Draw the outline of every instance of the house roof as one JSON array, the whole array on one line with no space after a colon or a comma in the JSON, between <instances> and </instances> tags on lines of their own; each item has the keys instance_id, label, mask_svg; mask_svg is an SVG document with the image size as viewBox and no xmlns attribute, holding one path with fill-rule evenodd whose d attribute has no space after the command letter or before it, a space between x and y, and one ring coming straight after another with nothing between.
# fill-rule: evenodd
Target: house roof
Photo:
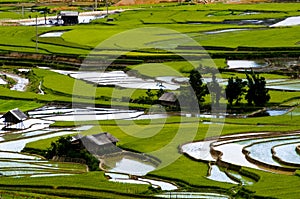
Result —
<instances>
[{"instance_id":1,"label":"house roof","mask_svg":"<svg viewBox=\"0 0 300 199\"><path fill-rule=\"evenodd\" d=\"M175 94L171 92L167 92L163 94L159 99L161 101L172 102L176 102L177 98Z\"/></svg>"},{"instance_id":2,"label":"house roof","mask_svg":"<svg viewBox=\"0 0 300 199\"><path fill-rule=\"evenodd\" d=\"M27 119L27 115L17 108L16 108L14 109L13 109L4 114L1 118L6 118L10 115L11 115L16 119L19 121L22 121Z\"/></svg>"},{"instance_id":3,"label":"house roof","mask_svg":"<svg viewBox=\"0 0 300 199\"><path fill-rule=\"evenodd\" d=\"M78 12L72 11L60 11L59 15L62 16L77 16L80 14Z\"/></svg>"},{"instance_id":4,"label":"house roof","mask_svg":"<svg viewBox=\"0 0 300 199\"><path fill-rule=\"evenodd\" d=\"M109 133L105 132L106 133L101 133L93 135L89 135L85 136L80 135L80 134L74 137L73 136L73 141L75 141L79 139L86 145L86 144L90 144L103 145L118 142L119 140Z\"/></svg>"}]
</instances>

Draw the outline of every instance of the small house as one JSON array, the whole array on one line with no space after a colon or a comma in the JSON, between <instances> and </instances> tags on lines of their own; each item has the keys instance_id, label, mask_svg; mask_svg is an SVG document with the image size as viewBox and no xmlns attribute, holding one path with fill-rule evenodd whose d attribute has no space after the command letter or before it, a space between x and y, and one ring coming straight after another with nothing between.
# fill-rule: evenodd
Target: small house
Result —
<instances>
[{"instance_id":1,"label":"small house","mask_svg":"<svg viewBox=\"0 0 300 199\"><path fill-rule=\"evenodd\" d=\"M73 137L72 143L73 145L77 145L76 148L81 149L85 148L86 149L91 153L95 155L101 156L121 151L121 149L116 146L116 144L119 140L109 133L105 132L106 133L101 133L93 135L82 136L81 134L78 135Z\"/></svg>"},{"instance_id":2,"label":"small house","mask_svg":"<svg viewBox=\"0 0 300 199\"><path fill-rule=\"evenodd\" d=\"M79 23L78 17L79 15L79 13L74 11L61 11L60 13L59 11L58 18L63 21L63 25L74 25Z\"/></svg>"},{"instance_id":3,"label":"small house","mask_svg":"<svg viewBox=\"0 0 300 199\"><path fill-rule=\"evenodd\" d=\"M163 94L159 99L160 104L166 106L178 106L178 100L176 96L173 92L167 92Z\"/></svg>"},{"instance_id":4,"label":"small house","mask_svg":"<svg viewBox=\"0 0 300 199\"><path fill-rule=\"evenodd\" d=\"M11 110L4 114L1 118L4 118L4 123L5 127L3 128L8 128L13 125L15 125L14 128L19 129L24 128L24 126L23 121L27 119L27 115L17 108L16 108L12 110Z\"/></svg>"}]
</instances>

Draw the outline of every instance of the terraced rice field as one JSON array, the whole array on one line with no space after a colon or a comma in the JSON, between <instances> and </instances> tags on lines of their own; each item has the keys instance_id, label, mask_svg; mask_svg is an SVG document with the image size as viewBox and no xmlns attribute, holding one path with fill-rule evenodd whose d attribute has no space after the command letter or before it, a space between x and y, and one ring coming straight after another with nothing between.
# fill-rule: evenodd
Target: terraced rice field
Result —
<instances>
[{"instance_id":1,"label":"terraced rice field","mask_svg":"<svg viewBox=\"0 0 300 199\"><path fill-rule=\"evenodd\" d=\"M185 144L181 146L182 152L196 159L209 162L214 162L217 164L222 165L220 162L230 165L242 166L276 173L282 173L293 174L299 167L299 154L296 153L296 147L300 142L300 132L289 132L285 133L275 132L265 132L260 133L247 133L222 136L214 140L203 141Z\"/></svg>"}]
</instances>

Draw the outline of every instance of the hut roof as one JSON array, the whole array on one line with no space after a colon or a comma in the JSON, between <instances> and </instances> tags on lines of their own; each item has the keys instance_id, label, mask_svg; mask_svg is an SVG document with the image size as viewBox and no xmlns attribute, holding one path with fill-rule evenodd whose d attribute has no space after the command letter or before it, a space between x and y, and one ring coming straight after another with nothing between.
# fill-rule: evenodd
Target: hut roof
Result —
<instances>
[{"instance_id":1,"label":"hut roof","mask_svg":"<svg viewBox=\"0 0 300 199\"><path fill-rule=\"evenodd\" d=\"M62 16L77 16L80 14L78 12L72 11L60 11L59 15Z\"/></svg>"},{"instance_id":2,"label":"hut roof","mask_svg":"<svg viewBox=\"0 0 300 199\"><path fill-rule=\"evenodd\" d=\"M96 134L94 135L90 135L86 136L78 135L74 137L73 136L73 141L75 141L79 139L85 144L95 144L99 146L107 144L114 143L118 142L119 140L109 133L105 132L105 133Z\"/></svg>"},{"instance_id":3,"label":"hut roof","mask_svg":"<svg viewBox=\"0 0 300 199\"><path fill-rule=\"evenodd\" d=\"M161 101L172 102L176 102L177 98L175 94L171 92L167 92L163 94L159 99Z\"/></svg>"},{"instance_id":4,"label":"hut roof","mask_svg":"<svg viewBox=\"0 0 300 199\"><path fill-rule=\"evenodd\" d=\"M12 110L11 110L4 114L1 118L6 118L4 119L8 122L13 121L23 121L27 119L27 115L17 108L16 108Z\"/></svg>"}]
</instances>

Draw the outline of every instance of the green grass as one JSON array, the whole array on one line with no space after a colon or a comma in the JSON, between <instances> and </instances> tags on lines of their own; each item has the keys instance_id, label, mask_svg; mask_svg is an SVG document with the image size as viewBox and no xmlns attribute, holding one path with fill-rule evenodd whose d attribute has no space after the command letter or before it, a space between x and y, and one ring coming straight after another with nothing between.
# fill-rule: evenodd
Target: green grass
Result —
<instances>
[{"instance_id":1,"label":"green grass","mask_svg":"<svg viewBox=\"0 0 300 199\"><path fill-rule=\"evenodd\" d=\"M300 177L294 175L292 176L275 174L256 170L250 169L248 169L255 173L261 176L261 180L253 185L254 186L248 186L246 187L252 191L255 191L255 194L262 196L268 197L283 198L290 198L292 199L298 196L295 195L299 194L299 189L297 188L300 184L299 179L300 181ZM280 180L277 179L279 178Z\"/></svg>"},{"instance_id":2,"label":"green grass","mask_svg":"<svg viewBox=\"0 0 300 199\"><path fill-rule=\"evenodd\" d=\"M198 61L178 61L159 63L150 63L138 65L131 66L127 67L134 70L136 70L141 74L145 76L151 77L168 76L188 76L190 71L194 69L199 67L200 65L204 66L208 67L206 66L217 68L224 68L226 65L225 59L202 59ZM222 75L223 77L223 72Z\"/></svg>"},{"instance_id":3,"label":"green grass","mask_svg":"<svg viewBox=\"0 0 300 199\"><path fill-rule=\"evenodd\" d=\"M149 190L147 185L139 185L127 184L108 182L104 175L104 172L91 172L85 174L68 176L58 177L53 177L31 178L29 181L28 178L1 178L0 182L2 189L26 191L28 192L37 193L55 196L64 196L70 198L74 197L76 198L85 196L88 197L107 197L111 198L116 197L116 194L123 198L121 194L140 194Z\"/></svg>"},{"instance_id":4,"label":"green grass","mask_svg":"<svg viewBox=\"0 0 300 199\"><path fill-rule=\"evenodd\" d=\"M114 98L115 103L111 102L116 105L123 104L118 102L124 97L129 97L136 98L140 96L145 94L145 90L133 89L126 89L110 87L96 87L91 84L85 82L81 80L76 80L68 76L59 74L55 72L49 70L39 69L34 69L34 73L39 77L43 78L43 86L48 93L52 93L56 94L63 95L76 98L76 96L91 97L99 98L103 97L108 98ZM99 99L99 100L95 102L103 102L104 100ZM63 84L59 84L56 82L63 82Z\"/></svg>"},{"instance_id":5,"label":"green grass","mask_svg":"<svg viewBox=\"0 0 300 199\"><path fill-rule=\"evenodd\" d=\"M147 9L136 11L129 11L111 16L115 21L106 23L105 19L99 19L92 24L64 27L38 28L39 34L50 31L61 30L69 30L60 38L40 38L39 53L54 54L58 53L85 56L93 48L113 35L142 27L167 28L187 34L203 46L224 47L230 47L235 48L240 46L255 47L299 47L299 26L287 28L275 28L267 29L262 26L242 26L253 30L212 35L203 34L208 31L232 28L240 28L240 26L224 24L187 24L191 22L198 22L203 21L220 22L224 20L245 19L283 18L288 16L299 15L299 4L283 3L276 3L268 4L263 3L251 5L230 5L226 4L192 5L175 6L176 4L145 6L139 6ZM208 134L221 135L246 132L281 131L295 131L300 129L298 108L292 113L281 116L239 119L226 118L224 126L216 124L210 126L201 122L199 118L189 118L171 117L165 120L141 121L101 121L69 122L58 122L52 126L72 126L80 124L92 124L97 126L83 133L87 135L107 131L120 139L119 146L125 149L152 154L170 164L165 167L150 174L163 178L171 179L179 184L186 190L197 187L212 187L216 190L221 189L229 192L233 185L213 181L206 178L208 167L206 163L194 161L184 156L173 159L178 153L177 145L194 140L203 140ZM113 101L118 105L128 105L122 101L122 97L130 95L133 99L145 94L145 90L125 89L106 87L96 87L83 81L76 81L72 78L42 69L33 69L34 73L43 81L43 89L47 92L44 96L31 92L16 92L0 86L0 96L5 99L0 100L0 112L5 112L16 106L25 111L41 106L46 102L72 102L72 94L75 101L111 105L110 100L106 101L100 97L110 98L113 94ZM15 179L11 178L0 178L1 189L15 190L58 196L71 196L77 198L86 196L114 198L119 193L118 197L131 197L123 194L146 194L150 192L147 186L112 183L107 181L102 172L92 172L84 174L64 177L28 178ZM108 46L113 48L97 52L101 57L120 54L119 48L123 50L129 58L135 59L144 58L160 58L167 55L165 51L154 52L153 48L149 49L149 43L175 44L179 34L171 34L167 31L163 32L168 34L152 35L149 28L135 32L143 36L130 35L130 31L119 39L111 39ZM255 191L255 195L282 198L297 198L299 194L299 176L289 176L269 173L256 170L250 170L262 177L260 181L251 186L245 186L250 190ZM0 36L0 49L6 51L30 52L35 54L35 27L1 27ZM212 61L210 59L192 62L194 66L187 62L177 61L159 63L149 63L128 67L144 75L152 77L167 75L184 75L196 65L212 66ZM294 105L299 102L299 92L292 92L270 91L271 99L270 104ZM26 147L35 148L45 150L55 138L51 138L30 143ZM221 74L224 79L235 75L245 79L245 74L227 72ZM213 59L215 65L219 68L226 67L225 59ZM176 49L175 52L187 55L193 55L199 51ZM260 74L267 79L287 78L286 76L270 74ZM249 15L238 15L246 11L256 11L261 14ZM92 95L97 97L96 101L85 98ZM8 17L15 18L20 17L12 12ZM166 153L156 153L160 149L168 149ZM139 44L137 49L130 41L135 41ZM26 185L27 188L21 187L17 185ZM12 186L5 189L4 185ZM137 50L145 50L141 52L132 51ZM50 187L38 187L42 185ZM144 106L131 104L133 106ZM209 121L203 117L202 120ZM112 191L108 193L103 190Z\"/></svg>"},{"instance_id":6,"label":"green grass","mask_svg":"<svg viewBox=\"0 0 300 199\"><path fill-rule=\"evenodd\" d=\"M276 28L268 30L264 29L231 33L226 33L215 35L203 35L198 33L207 31L231 28L238 28L241 26L224 24L201 24L197 25L183 24L178 24L175 20L194 21L208 20L217 21L228 19L274 18L282 18L291 15L296 15L299 8L298 4L284 3L280 4L235 5L223 5L225 4L216 5L174 6L174 5L163 7L157 6L137 11L130 11L110 16L116 19L110 23L114 25L107 25L104 19L96 21L95 24L64 27L53 27L49 28L39 27L38 30L39 34L50 31L67 29L71 30L64 34L60 40L49 38L42 38L39 47L39 53L57 53L80 54L89 54L89 48L93 48L113 35L132 29L142 27L149 27L148 25L143 24L143 20L151 23L151 27L168 28L184 33L189 33L202 45L210 45L231 47L244 46L294 46L299 40L297 33L299 32L298 27L288 28ZM11 45L13 46L2 46L2 50L7 50L31 52L35 52L35 42L31 40L35 37L35 27L10 27L1 27L0 38L0 44ZM142 44L153 40L176 40L177 36L169 35L168 37L156 36L147 36L145 41L141 41ZM257 11L262 10L261 14L249 15L239 16L241 15L230 15L222 14L222 12L227 13L232 10L236 12L247 11ZM129 38L123 41L119 41L121 46L129 48L127 40L133 40ZM221 13L221 16L211 17L206 17L210 13ZM274 13L269 13L273 9L279 9ZM256 26L242 26L247 28Z\"/></svg>"},{"instance_id":7,"label":"green grass","mask_svg":"<svg viewBox=\"0 0 300 199\"><path fill-rule=\"evenodd\" d=\"M198 118L191 118L169 117L166 121L158 120L153 120L149 123L147 120L137 121L99 121L99 125L83 133L86 134L92 134L102 132L110 132L120 140L118 146L127 149L155 155L164 161L167 160L172 160L165 168L151 172L150 174L160 178L165 178L178 183L182 186L213 187L219 187L224 189L228 189L234 185L212 181L205 178L208 167L206 163L198 162L189 159L183 156L176 160L176 156L171 156L168 154L176 154L178 145L190 141L203 139L209 134L214 134L218 131L223 135L245 132L258 132L273 131L276 125L276 131L294 131L300 129L300 117L296 114L292 119L288 114L281 116L239 119L227 118L223 127L217 124L211 125L216 131L207 133L209 125L200 123ZM288 184L282 182L296 182L300 177L282 175L253 170L253 172L261 176L261 180L253 186L246 186L246 188L256 191L255 195L272 196L276 196L271 191L263 192L273 180L277 191L281 192L280 198L288 197L292 198L299 194L299 191L290 189ZM49 145L49 140L41 140L27 145L31 147L43 147ZM157 155L154 151L164 148L174 141L169 150L173 153L161 154ZM75 125L71 122L58 122L57 126L70 125ZM181 134L178 144L172 139ZM189 137L196 128L196 134L193 139ZM275 183L280 176L282 183ZM95 124L96 121L84 123ZM299 110L294 110L295 114ZM292 123L294 125L285 125ZM180 133L182 130L183 134Z\"/></svg>"},{"instance_id":8,"label":"green grass","mask_svg":"<svg viewBox=\"0 0 300 199\"><path fill-rule=\"evenodd\" d=\"M141 74L145 76L151 77L168 76L181 76L181 75L178 71L173 69L174 68L169 67L165 64L157 63L151 63L147 64L144 64L132 67L130 67L134 70L136 70Z\"/></svg>"},{"instance_id":9,"label":"green grass","mask_svg":"<svg viewBox=\"0 0 300 199\"><path fill-rule=\"evenodd\" d=\"M224 78L237 77L242 79L246 79L246 74L243 72L227 72L225 71L221 73L223 79ZM258 74L263 77L267 80L278 79L285 79L289 78L288 76L275 74L263 73Z\"/></svg>"},{"instance_id":10,"label":"green grass","mask_svg":"<svg viewBox=\"0 0 300 199\"><path fill-rule=\"evenodd\" d=\"M30 100L10 100L0 99L0 112L3 113L4 113L10 110L15 108L19 108L21 110L25 112L26 111L35 109L45 104L43 103L41 103Z\"/></svg>"},{"instance_id":11,"label":"green grass","mask_svg":"<svg viewBox=\"0 0 300 199\"><path fill-rule=\"evenodd\" d=\"M218 46L231 47L235 48L239 46L254 47L293 47L298 46L297 43L300 39L298 33L300 29L298 25L293 27L276 28L257 30L253 30L237 32L225 33L217 35L219 36L213 35L199 35L196 39L201 45L206 46Z\"/></svg>"}]
</instances>

